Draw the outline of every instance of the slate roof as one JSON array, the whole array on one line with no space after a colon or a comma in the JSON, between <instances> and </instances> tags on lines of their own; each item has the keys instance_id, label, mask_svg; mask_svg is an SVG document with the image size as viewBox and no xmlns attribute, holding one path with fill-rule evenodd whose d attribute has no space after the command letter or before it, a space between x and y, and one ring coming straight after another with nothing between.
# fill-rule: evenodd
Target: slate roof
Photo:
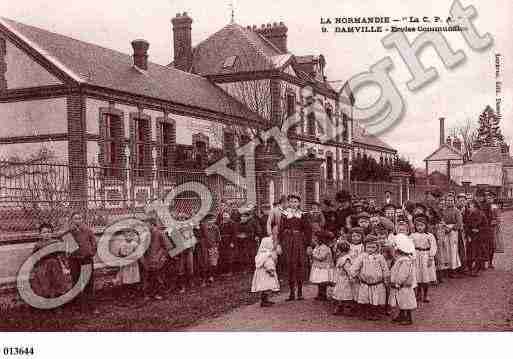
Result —
<instances>
[{"instance_id":1,"label":"slate roof","mask_svg":"<svg viewBox=\"0 0 513 359\"><path fill-rule=\"evenodd\" d=\"M442 149L447 149L455 155L459 159L463 160L463 154L458 150L449 144L445 143L440 146L432 153L423 160L426 161L439 161L440 159L439 158L431 159L437 155ZM447 158L442 159L447 161Z\"/></svg>"},{"instance_id":2,"label":"slate roof","mask_svg":"<svg viewBox=\"0 0 513 359\"><path fill-rule=\"evenodd\" d=\"M374 135L367 133L364 128L355 123L353 131L353 143L359 143L363 144L382 148L391 151L396 151L396 150L378 137Z\"/></svg>"},{"instance_id":3,"label":"slate roof","mask_svg":"<svg viewBox=\"0 0 513 359\"><path fill-rule=\"evenodd\" d=\"M511 163L511 159L508 154L501 153L501 147L491 146L483 146L472 154L472 163Z\"/></svg>"},{"instance_id":4,"label":"slate roof","mask_svg":"<svg viewBox=\"0 0 513 359\"><path fill-rule=\"evenodd\" d=\"M283 53L264 37L252 30L234 23L231 23L216 32L193 48L193 57L192 72L204 76L218 74L228 74L242 72L272 70L278 68L283 62ZM232 56L237 56L237 60L233 67L223 68L223 64L226 58Z\"/></svg>"},{"instance_id":5,"label":"slate roof","mask_svg":"<svg viewBox=\"0 0 513 359\"><path fill-rule=\"evenodd\" d=\"M271 42L254 30L234 23L230 23L201 42L193 48L193 59L191 72L203 76L208 76L274 70L281 69L288 63L298 63L298 59L304 63L314 61L315 55L297 56L290 53L284 53ZM327 83L318 81L298 67L296 72L300 78L315 85L331 91L336 91ZM237 57L233 67L223 67L226 59L233 56ZM167 66L172 67L173 62Z\"/></svg>"},{"instance_id":6,"label":"slate roof","mask_svg":"<svg viewBox=\"0 0 513 359\"><path fill-rule=\"evenodd\" d=\"M149 97L174 103L202 109L262 123L265 121L222 89L206 79L199 76L168 67L149 62L147 71L141 71L134 67L131 55L125 54L120 52L51 32L4 18L0 18L0 25L4 25L8 30L39 52L55 65L65 72L77 82Z\"/></svg>"}]
</instances>

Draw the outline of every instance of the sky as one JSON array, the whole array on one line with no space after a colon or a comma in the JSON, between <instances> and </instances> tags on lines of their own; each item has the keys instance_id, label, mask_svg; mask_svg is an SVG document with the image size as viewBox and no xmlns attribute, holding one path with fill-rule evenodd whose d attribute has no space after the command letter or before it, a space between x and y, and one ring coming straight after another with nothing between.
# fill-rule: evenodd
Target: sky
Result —
<instances>
[{"instance_id":1,"label":"sky","mask_svg":"<svg viewBox=\"0 0 513 359\"><path fill-rule=\"evenodd\" d=\"M296 55L323 54L327 60L326 70L329 81L343 81L369 69L374 63L389 55L395 65L390 74L406 104L405 115L398 124L381 135L384 140L419 167L423 167L423 159L436 150L439 143L439 117L445 117L447 130L468 118L477 122L479 114L488 104L495 108L495 54L501 53L502 106L502 131L509 143L513 142L512 104L513 100L513 43L510 39L513 31L513 2L509 0L460 0L463 6L473 5L479 14L473 21L479 33L490 33L494 40L493 46L485 52L475 52L466 43L460 33L444 33L451 47L464 52L467 61L453 69L446 69L434 50L428 47L420 55L426 67L434 66L440 76L427 87L413 93L405 86L411 76L405 64L394 49L386 49L381 43L382 33L341 34L321 32L321 18L348 16L388 16L392 17L413 16L447 16L452 2L449 0L433 0L426 2L415 0L324 0L320 3L312 0L233 0L235 22L241 25L258 25L282 21L288 26L288 50ZM149 1L111 0L66 1L19 0L0 2L0 15L18 21L127 53L131 53L130 41L136 38L143 38L150 42L149 57L152 62L168 64L173 58L171 19L177 13L186 11L193 18L192 31L193 46L230 22L230 0L215 0L207 2L196 0L153 0ZM378 91L368 88L355 95L360 106L368 105L375 101ZM409 33L408 38L412 41L419 33Z\"/></svg>"}]
</instances>

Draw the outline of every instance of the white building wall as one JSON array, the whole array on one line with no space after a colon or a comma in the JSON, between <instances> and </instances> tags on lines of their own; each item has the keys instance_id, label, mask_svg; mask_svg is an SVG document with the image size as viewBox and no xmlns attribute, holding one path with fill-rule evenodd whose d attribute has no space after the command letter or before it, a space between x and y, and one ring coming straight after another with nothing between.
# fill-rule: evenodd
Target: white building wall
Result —
<instances>
[{"instance_id":1,"label":"white building wall","mask_svg":"<svg viewBox=\"0 0 513 359\"><path fill-rule=\"evenodd\" d=\"M68 141L43 141L41 142L24 143L6 144L0 144L0 159L8 159L14 157L16 157L21 160L25 160L41 151L43 149L49 149L54 156L57 163L67 163L68 159Z\"/></svg>"},{"instance_id":2,"label":"white building wall","mask_svg":"<svg viewBox=\"0 0 513 359\"><path fill-rule=\"evenodd\" d=\"M14 89L34 87L54 85L62 84L62 82L37 63L28 55L9 41L6 41L6 56L5 58L7 66L6 77L8 89Z\"/></svg>"},{"instance_id":3,"label":"white building wall","mask_svg":"<svg viewBox=\"0 0 513 359\"><path fill-rule=\"evenodd\" d=\"M0 137L27 136L44 135L58 133L67 133L67 119L66 98L56 98L54 99L37 100L6 103L0 103L0 120L1 126Z\"/></svg>"}]
</instances>

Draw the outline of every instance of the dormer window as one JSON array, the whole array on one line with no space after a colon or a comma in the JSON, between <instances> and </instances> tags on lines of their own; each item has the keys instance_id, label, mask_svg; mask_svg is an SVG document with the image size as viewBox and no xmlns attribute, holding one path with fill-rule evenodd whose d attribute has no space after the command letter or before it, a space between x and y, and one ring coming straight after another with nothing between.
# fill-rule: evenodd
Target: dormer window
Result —
<instances>
[{"instance_id":1,"label":"dormer window","mask_svg":"<svg viewBox=\"0 0 513 359\"><path fill-rule=\"evenodd\" d=\"M234 55L226 58L223 64L223 69L232 68L235 64L237 57L238 56Z\"/></svg>"}]
</instances>

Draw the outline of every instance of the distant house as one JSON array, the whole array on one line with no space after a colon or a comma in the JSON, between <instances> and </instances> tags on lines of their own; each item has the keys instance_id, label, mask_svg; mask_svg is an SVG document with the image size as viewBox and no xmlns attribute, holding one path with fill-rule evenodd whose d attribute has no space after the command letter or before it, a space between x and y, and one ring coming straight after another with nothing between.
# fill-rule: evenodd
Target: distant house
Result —
<instances>
[{"instance_id":1,"label":"distant house","mask_svg":"<svg viewBox=\"0 0 513 359\"><path fill-rule=\"evenodd\" d=\"M376 136L369 133L361 126L355 123L353 126L353 138L352 145L353 143L352 157L357 158L366 156L374 158L377 162L387 166L392 166L393 162L397 155L397 150Z\"/></svg>"},{"instance_id":2,"label":"distant house","mask_svg":"<svg viewBox=\"0 0 513 359\"><path fill-rule=\"evenodd\" d=\"M432 172L427 177L425 170L416 169L415 174L415 185L424 186L428 185L436 187L447 187L448 182L450 186L457 186L457 182L448 179L447 175L440 172L436 170Z\"/></svg>"},{"instance_id":3,"label":"distant house","mask_svg":"<svg viewBox=\"0 0 513 359\"><path fill-rule=\"evenodd\" d=\"M453 177L458 184L469 186L485 186L494 188L499 195L510 198L513 197L513 159L509 153L499 146L484 146L473 153L472 160L455 168Z\"/></svg>"},{"instance_id":4,"label":"distant house","mask_svg":"<svg viewBox=\"0 0 513 359\"><path fill-rule=\"evenodd\" d=\"M425 172L428 174L427 179L429 184L429 175L432 173L437 172L444 175L447 179L447 184L452 180L453 174L453 169L457 166L464 164L464 157L461 150L462 148L462 143L458 138L445 137L445 119L440 117L440 145L436 150L424 159L425 163Z\"/></svg>"}]
</instances>

